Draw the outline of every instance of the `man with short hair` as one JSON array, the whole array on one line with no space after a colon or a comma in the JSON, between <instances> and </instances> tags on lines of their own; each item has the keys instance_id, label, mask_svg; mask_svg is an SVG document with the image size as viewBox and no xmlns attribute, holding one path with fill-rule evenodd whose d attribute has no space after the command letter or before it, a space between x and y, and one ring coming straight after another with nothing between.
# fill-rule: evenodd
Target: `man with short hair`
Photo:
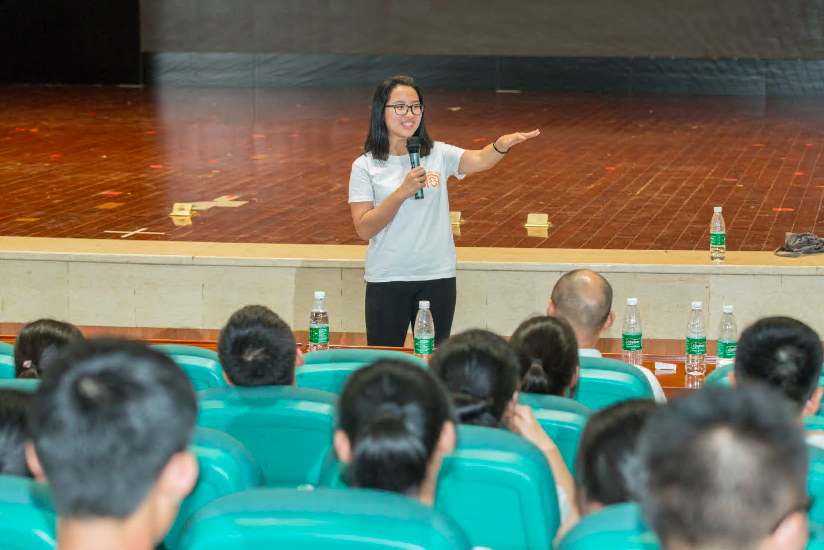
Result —
<instances>
[{"instance_id":1,"label":"man with short hair","mask_svg":"<svg viewBox=\"0 0 824 550\"><path fill-rule=\"evenodd\" d=\"M613 295L612 287L604 277L597 273L587 269L579 269L564 274L558 281L552 291L547 310L547 315L563 318L572 326L576 336L580 357L602 357L601 353L596 348L600 335L614 325L615 313L611 310ZM656 401L662 402L666 401L663 390L656 376L646 368L635 366L646 378L652 388Z\"/></svg>"},{"instance_id":2,"label":"man with short hair","mask_svg":"<svg viewBox=\"0 0 824 550\"><path fill-rule=\"evenodd\" d=\"M664 550L803 550L808 542L808 512L811 502L807 493L808 455L802 434L796 423L791 409L782 397L767 387L740 388L707 388L680 398L664 406L650 418L639 441L638 452L641 480L639 495L644 518L657 534Z\"/></svg>"},{"instance_id":3,"label":"man with short hair","mask_svg":"<svg viewBox=\"0 0 824 550\"><path fill-rule=\"evenodd\" d=\"M819 335L811 327L793 318L777 316L760 319L745 329L739 339L733 371L730 375L731 384L761 383L773 388L790 400L798 412L800 423L809 415L815 415L819 410L824 390L819 385L824 357L824 351ZM807 443L824 448L824 434L808 434Z\"/></svg>"},{"instance_id":4,"label":"man with short hair","mask_svg":"<svg viewBox=\"0 0 824 550\"><path fill-rule=\"evenodd\" d=\"M303 365L303 353L298 349L294 335L289 325L270 309L259 305L249 305L235 312L221 331L217 347L219 358L227 383L236 386L288 386L295 385L295 367Z\"/></svg>"},{"instance_id":5,"label":"man with short hair","mask_svg":"<svg viewBox=\"0 0 824 550\"><path fill-rule=\"evenodd\" d=\"M187 450L197 417L197 403L193 387L185 373L168 357L141 343L103 339L78 342L69 346L52 362L32 400L29 410L28 429L32 438L26 448L28 463L36 474L45 474L51 489L58 516L58 550L100 550L107 549L152 550L161 541L176 518L180 504L193 488L198 478L198 460Z\"/></svg>"}]
</instances>

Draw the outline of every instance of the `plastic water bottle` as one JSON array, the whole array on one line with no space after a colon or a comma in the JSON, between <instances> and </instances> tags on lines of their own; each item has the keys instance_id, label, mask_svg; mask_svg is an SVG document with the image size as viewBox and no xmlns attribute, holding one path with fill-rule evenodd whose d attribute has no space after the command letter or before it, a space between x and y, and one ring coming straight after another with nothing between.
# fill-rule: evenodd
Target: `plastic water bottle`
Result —
<instances>
[{"instance_id":1,"label":"plastic water bottle","mask_svg":"<svg viewBox=\"0 0 824 550\"><path fill-rule=\"evenodd\" d=\"M317 290L314 294L314 301L310 315L309 336L309 341L308 352L326 350L329 348L329 317L325 302L325 292Z\"/></svg>"},{"instance_id":2,"label":"plastic water bottle","mask_svg":"<svg viewBox=\"0 0 824 550\"><path fill-rule=\"evenodd\" d=\"M419 311L416 318L413 330L414 342L414 351L416 356L427 361L434 351L434 345L435 331L434 322L430 310L430 303L427 301L419 301Z\"/></svg>"},{"instance_id":3,"label":"plastic water bottle","mask_svg":"<svg viewBox=\"0 0 824 550\"><path fill-rule=\"evenodd\" d=\"M726 252L726 236L725 223L722 214L722 207L714 207L714 213L711 221L710 230L710 254L711 260L715 263L720 263L724 261Z\"/></svg>"},{"instance_id":4,"label":"plastic water bottle","mask_svg":"<svg viewBox=\"0 0 824 550\"><path fill-rule=\"evenodd\" d=\"M637 305L637 298L627 298L627 308L622 327L622 361L636 365L642 366L643 359L642 346L642 332L640 312Z\"/></svg>"},{"instance_id":5,"label":"plastic water bottle","mask_svg":"<svg viewBox=\"0 0 824 550\"><path fill-rule=\"evenodd\" d=\"M733 313L733 305L723 305L723 315L719 323L718 331L717 354L717 368L733 364L736 353L737 347L737 325Z\"/></svg>"},{"instance_id":6,"label":"plastic water bottle","mask_svg":"<svg viewBox=\"0 0 824 550\"><path fill-rule=\"evenodd\" d=\"M686 338L686 373L689 375L703 375L706 371L706 326L702 310L702 302L691 302L691 311L687 327Z\"/></svg>"}]
</instances>

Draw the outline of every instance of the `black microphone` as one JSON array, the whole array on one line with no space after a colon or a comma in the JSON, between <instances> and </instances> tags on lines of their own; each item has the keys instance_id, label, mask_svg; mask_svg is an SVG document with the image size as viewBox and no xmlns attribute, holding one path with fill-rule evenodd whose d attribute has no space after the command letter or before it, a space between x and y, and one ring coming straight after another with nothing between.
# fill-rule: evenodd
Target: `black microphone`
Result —
<instances>
[{"instance_id":1,"label":"black microphone","mask_svg":"<svg viewBox=\"0 0 824 550\"><path fill-rule=\"evenodd\" d=\"M407 139L407 147L411 164L413 169L420 165L420 160L419 155L421 146L420 139L416 136L412 136ZM423 189L419 189L414 196L415 199L424 199L424 194Z\"/></svg>"}]
</instances>

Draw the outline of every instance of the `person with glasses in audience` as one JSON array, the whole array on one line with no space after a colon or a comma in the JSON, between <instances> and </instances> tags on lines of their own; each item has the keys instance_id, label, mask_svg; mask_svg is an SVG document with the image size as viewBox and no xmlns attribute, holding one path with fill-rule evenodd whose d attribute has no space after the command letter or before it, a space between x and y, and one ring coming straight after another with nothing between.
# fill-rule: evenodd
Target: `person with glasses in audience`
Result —
<instances>
[{"instance_id":1,"label":"person with glasses in audience","mask_svg":"<svg viewBox=\"0 0 824 550\"><path fill-rule=\"evenodd\" d=\"M639 441L638 487L643 517L659 537L663 550L803 550L809 539L808 512L812 503L807 491L809 459L802 432L797 424L794 412L783 397L769 388L754 385L744 388L707 388L678 399L663 406L650 417Z\"/></svg>"},{"instance_id":2,"label":"person with glasses in audience","mask_svg":"<svg viewBox=\"0 0 824 550\"><path fill-rule=\"evenodd\" d=\"M188 450L197 417L197 402L193 386L184 372L172 359L142 343L102 339L82 341L68 346L50 364L29 406L28 430L33 440L25 448L29 466L38 479L44 475L50 487L58 516L57 550L85 550L110 549L153 550L161 541L176 518L180 504L193 488L198 478L198 461Z\"/></svg>"},{"instance_id":3,"label":"person with glasses in audience","mask_svg":"<svg viewBox=\"0 0 824 550\"><path fill-rule=\"evenodd\" d=\"M508 134L498 138L481 150L468 151L433 139L427 134L424 98L415 80L407 76L396 76L384 80L378 87L373 98L369 130L361 155L352 165L349 187L349 200L354 226L359 237L369 241L365 267L366 292L365 307L368 346L404 346L409 324L413 323L421 300L429 300L434 323L436 344L450 336L456 300L456 256L449 214L447 180L453 176L462 179L465 175L493 168L513 146L538 135L539 131ZM412 169L407 142L413 136L420 142L420 166ZM424 198L414 198L421 191Z\"/></svg>"},{"instance_id":4,"label":"person with glasses in audience","mask_svg":"<svg viewBox=\"0 0 824 550\"><path fill-rule=\"evenodd\" d=\"M744 385L752 383L760 383L771 387L790 400L798 412L798 420L801 425L805 418L818 414L824 390L819 384L824 356L821 340L816 331L802 322L792 318L779 316L760 319L744 330L739 340L733 371L729 375L731 385ZM807 443L824 449L824 432L818 431L807 433Z\"/></svg>"}]
</instances>

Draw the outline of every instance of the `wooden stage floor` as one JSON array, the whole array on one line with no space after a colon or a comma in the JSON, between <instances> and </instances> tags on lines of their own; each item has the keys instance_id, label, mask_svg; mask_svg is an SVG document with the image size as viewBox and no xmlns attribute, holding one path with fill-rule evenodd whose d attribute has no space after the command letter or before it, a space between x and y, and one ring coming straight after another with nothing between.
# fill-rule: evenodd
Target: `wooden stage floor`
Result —
<instances>
[{"instance_id":1,"label":"wooden stage floor","mask_svg":"<svg viewBox=\"0 0 824 550\"><path fill-rule=\"evenodd\" d=\"M372 90L328 91L251 89L141 89L90 87L0 87L0 235L119 239L124 232L144 230L129 239L250 243L363 244L353 230L347 202L349 170L366 135ZM706 249L712 206L723 205L730 250L769 251L782 244L785 231L824 233L824 169L818 162L824 148L824 110L819 99L744 97L623 97L557 94L432 91L426 95L428 125L433 138L467 148L480 148L503 133L541 128L541 137L517 147L494 170L450 183L451 210L462 211L463 221L457 247L514 247L683 250ZM195 213L189 226L177 226L169 216L173 203L209 201L227 195L248 203L234 208L217 206ZM523 226L528 212L547 213L552 224L545 237L529 237Z\"/></svg>"}]
</instances>

